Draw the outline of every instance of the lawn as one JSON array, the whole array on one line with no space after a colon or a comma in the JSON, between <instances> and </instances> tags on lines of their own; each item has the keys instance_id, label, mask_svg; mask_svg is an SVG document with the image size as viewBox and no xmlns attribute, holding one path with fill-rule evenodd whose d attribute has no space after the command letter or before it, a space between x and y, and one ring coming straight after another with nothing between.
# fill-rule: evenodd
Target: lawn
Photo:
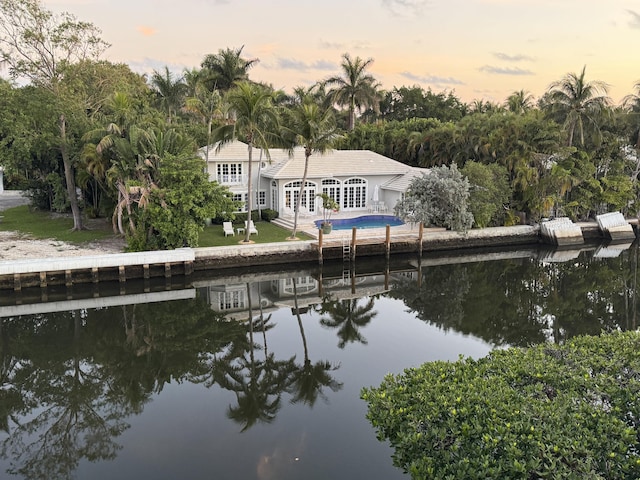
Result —
<instances>
[{"instance_id":1,"label":"lawn","mask_svg":"<svg viewBox=\"0 0 640 480\"><path fill-rule=\"evenodd\" d=\"M72 231L73 221L70 215L52 214L50 212L34 211L28 206L20 206L5 210L0 213L4 218L0 224L0 231L17 231L39 239L48 238L75 244L90 242L114 236L110 222L105 219L87 221L89 229L77 232ZM199 238L199 247L204 247L234 245L243 240L244 235L224 236L222 225L212 225L205 228ZM290 231L267 222L255 222L259 235L251 235L251 240L256 243L285 242L290 234ZM298 233L298 239L307 240L311 238L302 233ZM238 224L234 228L242 225Z\"/></svg>"}]
</instances>

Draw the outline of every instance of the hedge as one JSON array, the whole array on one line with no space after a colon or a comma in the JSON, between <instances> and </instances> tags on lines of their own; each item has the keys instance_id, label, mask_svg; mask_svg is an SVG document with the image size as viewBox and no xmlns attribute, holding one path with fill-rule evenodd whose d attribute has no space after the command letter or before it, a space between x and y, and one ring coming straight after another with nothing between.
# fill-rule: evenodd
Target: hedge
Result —
<instances>
[{"instance_id":1,"label":"hedge","mask_svg":"<svg viewBox=\"0 0 640 480\"><path fill-rule=\"evenodd\" d=\"M575 338L563 345L545 344L525 349L496 350L483 359L460 358L457 362L435 361L407 370L398 376L388 375L379 387L362 389L361 396L368 404L367 417L376 430L379 440L388 440L394 449L393 463L418 479L640 479L640 333L628 332Z\"/></svg>"}]
</instances>

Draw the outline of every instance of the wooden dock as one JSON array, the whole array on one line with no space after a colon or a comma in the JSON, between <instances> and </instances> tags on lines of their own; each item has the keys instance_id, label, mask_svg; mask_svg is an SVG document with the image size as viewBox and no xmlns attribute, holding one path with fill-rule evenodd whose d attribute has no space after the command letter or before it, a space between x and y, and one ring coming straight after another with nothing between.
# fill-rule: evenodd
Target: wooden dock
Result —
<instances>
[{"instance_id":1,"label":"wooden dock","mask_svg":"<svg viewBox=\"0 0 640 480\"><path fill-rule=\"evenodd\" d=\"M162 276L169 278L175 270L182 274L188 274L192 273L195 256L194 250L189 248L182 248L168 251L152 251L102 255L15 260L0 262L0 288L12 288L16 291L20 291L23 287L38 286L45 288L50 284L63 284L70 287L74 282L81 283L96 282L116 279L121 282L125 282L129 278L143 278L147 279L153 276Z\"/></svg>"}]
</instances>

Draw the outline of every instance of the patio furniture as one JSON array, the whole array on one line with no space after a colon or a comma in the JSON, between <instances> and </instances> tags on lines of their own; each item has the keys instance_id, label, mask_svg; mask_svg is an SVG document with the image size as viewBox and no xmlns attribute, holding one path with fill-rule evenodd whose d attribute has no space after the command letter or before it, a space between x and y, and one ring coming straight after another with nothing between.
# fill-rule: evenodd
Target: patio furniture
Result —
<instances>
[{"instance_id":1,"label":"patio furniture","mask_svg":"<svg viewBox=\"0 0 640 480\"><path fill-rule=\"evenodd\" d=\"M245 228L248 228L249 230L249 235L254 234L258 235L258 231L255 226L253 220L249 221L250 222L245 221Z\"/></svg>"},{"instance_id":2,"label":"patio furniture","mask_svg":"<svg viewBox=\"0 0 640 480\"><path fill-rule=\"evenodd\" d=\"M223 222L223 229L225 237L230 235L233 236L234 236L234 230L232 224L232 222Z\"/></svg>"},{"instance_id":3,"label":"patio furniture","mask_svg":"<svg viewBox=\"0 0 640 480\"><path fill-rule=\"evenodd\" d=\"M299 212L300 216L305 217L306 217L310 216L309 211L308 211L306 206L301 205L299 208Z\"/></svg>"}]
</instances>

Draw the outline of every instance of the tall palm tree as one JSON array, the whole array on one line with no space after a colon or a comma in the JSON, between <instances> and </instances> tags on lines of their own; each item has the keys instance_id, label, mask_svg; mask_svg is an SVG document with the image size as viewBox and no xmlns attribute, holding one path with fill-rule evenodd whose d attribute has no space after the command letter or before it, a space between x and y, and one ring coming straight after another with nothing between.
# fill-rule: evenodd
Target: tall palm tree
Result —
<instances>
[{"instance_id":1,"label":"tall palm tree","mask_svg":"<svg viewBox=\"0 0 640 480\"><path fill-rule=\"evenodd\" d=\"M304 193L305 185L308 173L309 159L312 154L316 153L323 154L332 148L334 142L337 137L336 130L337 129L333 113L330 109L321 107L311 97L307 96L302 101L286 111L287 123L285 127L285 136L293 137L289 152L293 153L293 146L298 145L304 147L305 161L303 175L299 195L296 201L294 212L294 224L290 239L296 237L299 211Z\"/></svg>"},{"instance_id":2,"label":"tall palm tree","mask_svg":"<svg viewBox=\"0 0 640 480\"><path fill-rule=\"evenodd\" d=\"M515 91L506 99L505 104L506 108L511 112L520 114L525 112L529 110L533 107L534 103L534 99L533 95L528 92L524 90L518 90L520 91Z\"/></svg>"},{"instance_id":3,"label":"tall palm tree","mask_svg":"<svg viewBox=\"0 0 640 480\"><path fill-rule=\"evenodd\" d=\"M265 155L270 161L269 145L277 136L277 131L279 123L279 115L272 101L272 92L261 86L244 81L237 84L226 96L226 101L234 119L229 123L221 126L214 131L213 136L218 142L216 148L218 152L225 144L238 140L243 141L248 144L247 219L251 220L253 194L252 189L252 152L254 146L261 148ZM247 227L244 242L250 243L250 229Z\"/></svg>"},{"instance_id":4,"label":"tall palm tree","mask_svg":"<svg viewBox=\"0 0 640 480\"><path fill-rule=\"evenodd\" d=\"M160 72L154 70L150 80L152 86L156 94L158 102L162 109L166 112L168 123L171 123L173 117L182 105L186 92L187 86L184 82L183 77L174 78L174 75L166 65L164 71Z\"/></svg>"},{"instance_id":5,"label":"tall palm tree","mask_svg":"<svg viewBox=\"0 0 640 480\"><path fill-rule=\"evenodd\" d=\"M553 116L565 127L567 134L567 146L573 146L576 128L580 137L580 144L584 146L584 130L586 123L598 130L598 118L611 102L607 95L608 87L604 82L598 81L587 82L585 78L586 66L584 66L580 74L569 73L562 80L552 83L545 98Z\"/></svg>"},{"instance_id":6,"label":"tall palm tree","mask_svg":"<svg viewBox=\"0 0 640 480\"><path fill-rule=\"evenodd\" d=\"M194 95L187 98L186 103L186 110L199 118L207 127L207 144L205 148L206 160L205 170L208 168L209 150L212 140L212 130L213 122L217 118L223 119L222 99L218 90L209 91L202 83L196 84Z\"/></svg>"},{"instance_id":7,"label":"tall palm tree","mask_svg":"<svg viewBox=\"0 0 640 480\"><path fill-rule=\"evenodd\" d=\"M350 342L358 342L366 345L369 341L360 333L359 329L367 325L377 314L374 310L375 298L371 297L367 300L365 305L359 305L359 298L349 299L335 299L328 297L323 299L320 309L320 314L327 314L328 318L325 317L321 318L320 323L323 327L339 329L337 334L339 338L338 347L342 349Z\"/></svg>"},{"instance_id":8,"label":"tall palm tree","mask_svg":"<svg viewBox=\"0 0 640 480\"><path fill-rule=\"evenodd\" d=\"M292 403L296 403L301 402L312 407L319 397L327 399L323 393L323 387L329 387L333 392L337 392L342 388L343 384L334 379L329 372L337 370L340 365L333 365L326 360L322 360L312 363L309 357L308 346L298 303L297 287L296 278L292 278L293 289L294 293L294 307L302 340L304 352L304 363L293 372L293 380L290 386L290 390L292 394Z\"/></svg>"},{"instance_id":9,"label":"tall palm tree","mask_svg":"<svg viewBox=\"0 0 640 480\"><path fill-rule=\"evenodd\" d=\"M201 64L203 77L206 78L207 86L210 90L218 89L222 91L228 91L239 82L244 81L248 81L248 70L259 62L259 59L254 59L248 60L241 57L244 46L239 47L241 48L233 49L228 48L219 50L217 54L207 54Z\"/></svg>"},{"instance_id":10,"label":"tall palm tree","mask_svg":"<svg viewBox=\"0 0 640 480\"><path fill-rule=\"evenodd\" d=\"M381 86L373 76L364 71L373 63L373 59L364 60L359 57L352 59L348 53L344 53L342 57L341 67L344 75L331 77L325 81L326 84L335 86L330 92L335 103L342 106L346 105L348 108L348 123L347 127L349 131L354 130L356 110L360 111L368 107L374 107L379 97L378 88Z\"/></svg>"},{"instance_id":11,"label":"tall palm tree","mask_svg":"<svg viewBox=\"0 0 640 480\"><path fill-rule=\"evenodd\" d=\"M640 149L640 80L634 86L635 93L625 96L623 100L623 106L627 111L633 124L632 125L632 140L635 148Z\"/></svg>"}]
</instances>

